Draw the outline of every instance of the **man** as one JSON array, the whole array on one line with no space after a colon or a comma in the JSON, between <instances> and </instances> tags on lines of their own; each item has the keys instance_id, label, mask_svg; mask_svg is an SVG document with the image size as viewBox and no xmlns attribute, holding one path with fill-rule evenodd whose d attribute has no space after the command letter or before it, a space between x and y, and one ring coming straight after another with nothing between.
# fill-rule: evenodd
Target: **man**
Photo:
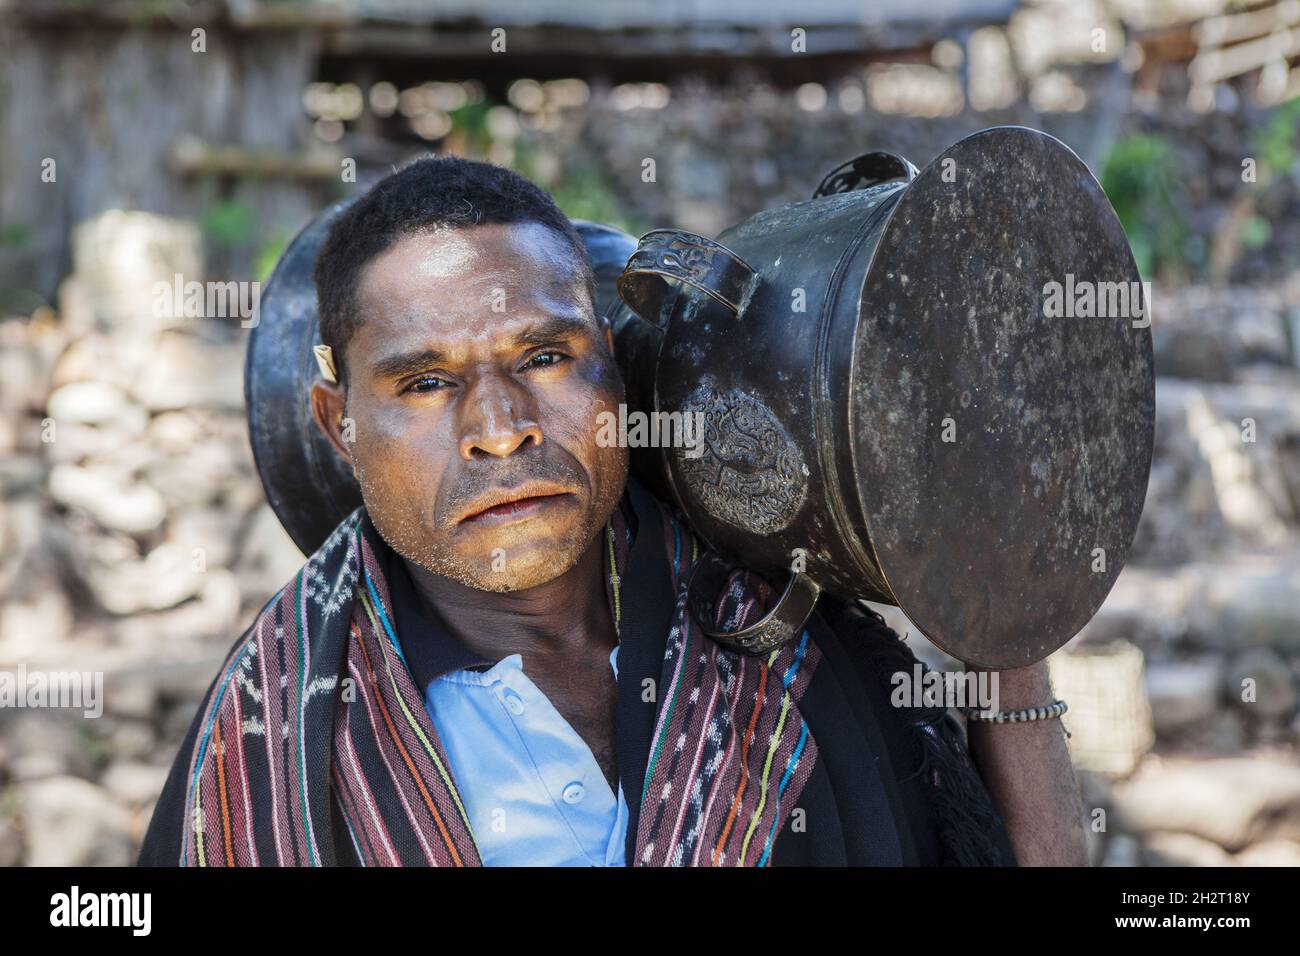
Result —
<instances>
[{"instance_id":1,"label":"man","mask_svg":"<svg viewBox=\"0 0 1300 956\"><path fill-rule=\"evenodd\" d=\"M761 658L731 653L703 635L685 605L682 584L702 548L676 511L628 476L628 450L598 443L597 415L624 400L609 325L595 314L592 276L582 243L550 197L514 172L449 157L421 160L383 180L338 218L316 264L325 378L312 386L315 420L356 474L365 504L346 519L242 636L210 689L174 765L146 838L140 862L159 865L469 865L1078 864L1084 861L1078 797L1058 721L972 727L969 740L988 787L974 770L957 721L940 708L890 706L890 675L911 670L915 659L894 633L862 605L825 597L799 639ZM735 630L763 615L774 595L759 575L738 571L718 599L714 627ZM1052 700L1044 666L1000 674L1003 708L1034 707Z\"/></svg>"}]
</instances>

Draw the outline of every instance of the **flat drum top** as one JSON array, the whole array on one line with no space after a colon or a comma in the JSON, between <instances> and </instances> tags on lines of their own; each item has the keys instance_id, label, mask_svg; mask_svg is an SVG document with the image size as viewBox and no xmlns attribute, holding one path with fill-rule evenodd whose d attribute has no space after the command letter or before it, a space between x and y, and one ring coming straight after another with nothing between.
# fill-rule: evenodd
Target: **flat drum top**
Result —
<instances>
[{"instance_id":1,"label":"flat drum top","mask_svg":"<svg viewBox=\"0 0 1300 956\"><path fill-rule=\"evenodd\" d=\"M891 215L865 280L853 355L851 417L853 462L860 500L876 559L902 610L934 643L966 663L1002 669L1039 661L1072 637L1095 614L1126 560L1144 501L1153 447L1154 377L1146 298L1121 225L1089 169L1066 146L1042 132L1005 126L977 133L944 152L911 183Z\"/></svg>"}]
</instances>

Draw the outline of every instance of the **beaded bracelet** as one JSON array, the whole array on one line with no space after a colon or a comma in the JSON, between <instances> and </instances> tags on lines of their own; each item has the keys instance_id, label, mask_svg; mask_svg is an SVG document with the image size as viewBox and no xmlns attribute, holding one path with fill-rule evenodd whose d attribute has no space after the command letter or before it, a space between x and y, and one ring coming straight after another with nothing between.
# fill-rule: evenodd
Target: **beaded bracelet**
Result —
<instances>
[{"instance_id":1,"label":"beaded bracelet","mask_svg":"<svg viewBox=\"0 0 1300 956\"><path fill-rule=\"evenodd\" d=\"M969 720L997 723L1010 723L1059 718L1068 710L1068 704L1062 700L1058 699L1049 705L1010 711L982 711L974 707L958 708Z\"/></svg>"}]
</instances>

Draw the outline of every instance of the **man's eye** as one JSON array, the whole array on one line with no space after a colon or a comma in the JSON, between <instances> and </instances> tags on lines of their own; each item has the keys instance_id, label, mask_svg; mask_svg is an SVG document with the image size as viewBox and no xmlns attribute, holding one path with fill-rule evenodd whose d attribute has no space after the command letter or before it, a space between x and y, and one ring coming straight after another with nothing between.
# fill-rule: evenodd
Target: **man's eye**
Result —
<instances>
[{"instance_id":1,"label":"man's eye","mask_svg":"<svg viewBox=\"0 0 1300 956\"><path fill-rule=\"evenodd\" d=\"M524 368L539 367L544 367L556 365L568 359L568 356L561 352L551 350L538 353L533 356L525 363Z\"/></svg>"},{"instance_id":2,"label":"man's eye","mask_svg":"<svg viewBox=\"0 0 1300 956\"><path fill-rule=\"evenodd\" d=\"M433 375L423 375L411 382L403 391L410 392L422 393L439 390L443 387L450 385L450 383Z\"/></svg>"}]
</instances>

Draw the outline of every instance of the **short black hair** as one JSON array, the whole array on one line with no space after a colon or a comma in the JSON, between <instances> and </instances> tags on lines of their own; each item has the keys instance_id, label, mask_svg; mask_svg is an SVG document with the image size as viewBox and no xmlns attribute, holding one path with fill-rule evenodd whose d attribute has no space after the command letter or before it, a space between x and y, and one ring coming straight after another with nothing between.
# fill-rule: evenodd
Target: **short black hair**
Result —
<instances>
[{"instance_id":1,"label":"short black hair","mask_svg":"<svg viewBox=\"0 0 1300 956\"><path fill-rule=\"evenodd\" d=\"M586 246L568 218L545 191L520 174L500 166L453 156L432 156L418 160L383 178L339 215L317 257L314 270L321 341L332 348L340 381L345 383L344 350L362 321L355 296L365 265L404 237L438 226L465 228L483 224L540 223L563 235L573 247L594 305L594 278Z\"/></svg>"}]
</instances>

